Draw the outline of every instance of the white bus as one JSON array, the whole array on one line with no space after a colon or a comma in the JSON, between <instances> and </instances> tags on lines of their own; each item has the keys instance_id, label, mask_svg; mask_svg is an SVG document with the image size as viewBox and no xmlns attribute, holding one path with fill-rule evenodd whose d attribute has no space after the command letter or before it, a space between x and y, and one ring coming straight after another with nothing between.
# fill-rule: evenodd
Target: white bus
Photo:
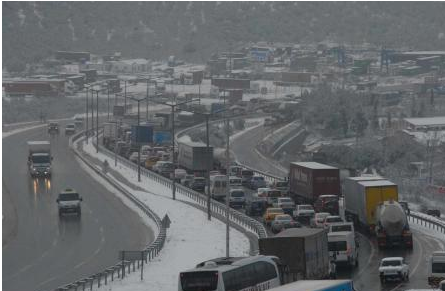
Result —
<instances>
[{"instance_id":1,"label":"white bus","mask_svg":"<svg viewBox=\"0 0 445 291\"><path fill-rule=\"evenodd\" d=\"M193 269L179 273L178 291L196 291L209 290L226 291L249 290L265 290L276 287L281 285L280 274L278 264L279 261L277 257L259 255L259 256L232 258L220 258L200 263Z\"/></svg>"}]
</instances>

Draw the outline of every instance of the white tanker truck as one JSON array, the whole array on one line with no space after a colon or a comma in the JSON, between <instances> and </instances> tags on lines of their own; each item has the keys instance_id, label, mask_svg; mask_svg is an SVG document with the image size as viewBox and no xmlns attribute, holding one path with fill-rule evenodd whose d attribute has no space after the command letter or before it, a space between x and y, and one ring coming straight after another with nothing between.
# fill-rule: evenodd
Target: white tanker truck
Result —
<instances>
[{"instance_id":1,"label":"white tanker truck","mask_svg":"<svg viewBox=\"0 0 445 291\"><path fill-rule=\"evenodd\" d=\"M404 246L407 248L412 249L413 245L412 234L410 230L406 214L402 206L398 202L391 200L382 202L377 208L376 215L376 234L379 248L391 247L397 245Z\"/></svg>"}]
</instances>

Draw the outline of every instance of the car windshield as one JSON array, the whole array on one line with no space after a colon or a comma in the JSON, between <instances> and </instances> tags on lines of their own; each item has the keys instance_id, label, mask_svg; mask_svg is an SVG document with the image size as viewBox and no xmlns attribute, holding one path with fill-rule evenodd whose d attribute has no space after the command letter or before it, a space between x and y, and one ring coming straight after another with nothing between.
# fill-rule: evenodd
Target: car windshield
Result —
<instances>
[{"instance_id":1,"label":"car windshield","mask_svg":"<svg viewBox=\"0 0 445 291\"><path fill-rule=\"evenodd\" d=\"M278 200L282 203L293 203L291 199L289 198L282 198Z\"/></svg>"},{"instance_id":2,"label":"car windshield","mask_svg":"<svg viewBox=\"0 0 445 291\"><path fill-rule=\"evenodd\" d=\"M382 262L382 266L399 266L401 265L401 261L399 260L386 260Z\"/></svg>"},{"instance_id":3,"label":"car windshield","mask_svg":"<svg viewBox=\"0 0 445 291\"><path fill-rule=\"evenodd\" d=\"M195 176L194 181L195 182L196 182L200 183L205 182L205 178L196 178Z\"/></svg>"},{"instance_id":4,"label":"car windshield","mask_svg":"<svg viewBox=\"0 0 445 291\"><path fill-rule=\"evenodd\" d=\"M350 225L333 225L331 228L331 232L337 232L348 231L352 231L352 226Z\"/></svg>"},{"instance_id":5,"label":"car windshield","mask_svg":"<svg viewBox=\"0 0 445 291\"><path fill-rule=\"evenodd\" d=\"M253 171L243 170L241 173L242 176L253 176Z\"/></svg>"},{"instance_id":6,"label":"car windshield","mask_svg":"<svg viewBox=\"0 0 445 291\"><path fill-rule=\"evenodd\" d=\"M278 216L277 215L276 220L283 221L291 221L292 219L290 216L286 215L280 216L282 215Z\"/></svg>"},{"instance_id":7,"label":"car windshield","mask_svg":"<svg viewBox=\"0 0 445 291\"><path fill-rule=\"evenodd\" d=\"M432 265L432 273L445 273L445 262L433 262Z\"/></svg>"},{"instance_id":8,"label":"car windshield","mask_svg":"<svg viewBox=\"0 0 445 291\"><path fill-rule=\"evenodd\" d=\"M67 128L74 128L75 126L71 124L70 124L65 127Z\"/></svg>"},{"instance_id":9,"label":"car windshield","mask_svg":"<svg viewBox=\"0 0 445 291\"><path fill-rule=\"evenodd\" d=\"M32 162L35 164L45 164L50 163L50 156L48 155L33 155L32 158Z\"/></svg>"},{"instance_id":10,"label":"car windshield","mask_svg":"<svg viewBox=\"0 0 445 291\"><path fill-rule=\"evenodd\" d=\"M283 210L280 208L275 208L273 209L269 209L269 212L272 213L283 213Z\"/></svg>"},{"instance_id":11,"label":"car windshield","mask_svg":"<svg viewBox=\"0 0 445 291\"><path fill-rule=\"evenodd\" d=\"M327 217L326 220L326 222L332 223L333 222L342 222L342 219L339 217Z\"/></svg>"},{"instance_id":12,"label":"car windshield","mask_svg":"<svg viewBox=\"0 0 445 291\"><path fill-rule=\"evenodd\" d=\"M66 201L79 200L79 194L77 193L64 193L59 195L59 200L62 201Z\"/></svg>"},{"instance_id":13,"label":"car windshield","mask_svg":"<svg viewBox=\"0 0 445 291\"><path fill-rule=\"evenodd\" d=\"M226 181L215 181L214 183L214 187L226 187Z\"/></svg>"},{"instance_id":14,"label":"car windshield","mask_svg":"<svg viewBox=\"0 0 445 291\"><path fill-rule=\"evenodd\" d=\"M300 208L298 209L303 210L313 210L312 206L308 205L302 205L298 207Z\"/></svg>"},{"instance_id":15,"label":"car windshield","mask_svg":"<svg viewBox=\"0 0 445 291\"><path fill-rule=\"evenodd\" d=\"M331 251L346 251L347 249L347 245L346 241L337 241L333 242L328 242L328 250Z\"/></svg>"},{"instance_id":16,"label":"car windshield","mask_svg":"<svg viewBox=\"0 0 445 291\"><path fill-rule=\"evenodd\" d=\"M245 196L243 191L233 191L232 193L231 191L231 196L234 197L243 197Z\"/></svg>"}]
</instances>

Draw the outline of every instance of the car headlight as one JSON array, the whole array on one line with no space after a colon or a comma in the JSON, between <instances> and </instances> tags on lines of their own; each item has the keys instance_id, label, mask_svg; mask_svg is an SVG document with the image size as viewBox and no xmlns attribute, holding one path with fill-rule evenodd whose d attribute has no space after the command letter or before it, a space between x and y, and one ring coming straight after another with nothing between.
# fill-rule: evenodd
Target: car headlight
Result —
<instances>
[{"instance_id":1,"label":"car headlight","mask_svg":"<svg viewBox=\"0 0 445 291\"><path fill-rule=\"evenodd\" d=\"M32 169L32 171L36 171L37 170L34 166Z\"/></svg>"}]
</instances>

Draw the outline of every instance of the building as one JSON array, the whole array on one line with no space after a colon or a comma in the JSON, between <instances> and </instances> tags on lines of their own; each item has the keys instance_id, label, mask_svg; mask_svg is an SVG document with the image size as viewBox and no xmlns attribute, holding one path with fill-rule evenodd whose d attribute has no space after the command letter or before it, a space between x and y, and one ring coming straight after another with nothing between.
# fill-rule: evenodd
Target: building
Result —
<instances>
[{"instance_id":1,"label":"building","mask_svg":"<svg viewBox=\"0 0 445 291\"><path fill-rule=\"evenodd\" d=\"M391 63L395 63L402 62L410 60L415 61L420 58L422 62L423 58L428 57L439 56L443 62L444 59L445 61L445 51L412 51L410 52L398 52L390 53L388 56Z\"/></svg>"},{"instance_id":2,"label":"building","mask_svg":"<svg viewBox=\"0 0 445 291\"><path fill-rule=\"evenodd\" d=\"M409 130L410 131L444 131L445 129L445 116L440 116L438 117L414 118L405 118L404 120L405 124L405 128Z\"/></svg>"},{"instance_id":3,"label":"building","mask_svg":"<svg viewBox=\"0 0 445 291\"><path fill-rule=\"evenodd\" d=\"M139 73L143 73L150 72L151 70L151 63L149 60L143 59L128 59L126 60L112 61L106 62L105 66L105 70L117 73L128 73L132 74Z\"/></svg>"},{"instance_id":4,"label":"building","mask_svg":"<svg viewBox=\"0 0 445 291\"><path fill-rule=\"evenodd\" d=\"M14 79L12 80L3 80L2 85L5 93L9 96L25 96L30 95L40 97L50 97L65 96L65 79Z\"/></svg>"}]
</instances>

